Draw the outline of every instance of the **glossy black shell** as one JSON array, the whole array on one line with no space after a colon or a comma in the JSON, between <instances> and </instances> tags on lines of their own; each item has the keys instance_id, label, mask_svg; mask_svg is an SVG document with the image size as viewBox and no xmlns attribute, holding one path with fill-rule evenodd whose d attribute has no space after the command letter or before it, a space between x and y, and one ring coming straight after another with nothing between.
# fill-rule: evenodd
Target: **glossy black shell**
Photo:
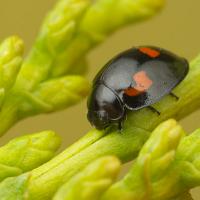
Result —
<instances>
[{"instance_id":1,"label":"glossy black shell","mask_svg":"<svg viewBox=\"0 0 200 200\"><path fill-rule=\"evenodd\" d=\"M100 129L107 127L111 122L121 122L124 117L126 109L131 110L137 110L151 105L159 101L164 96L170 93L174 87L176 87L184 78L188 73L189 65L186 59L180 57L166 50L156 47L143 47L133 48L123 52L112 59L100 70L93 82L93 90L88 101L88 118L91 123ZM138 88L144 87L142 78L138 76L140 79L138 83L133 77L137 74L145 74L144 83L146 79L147 88L143 91L138 91L138 94L131 95L125 91L130 89L135 90ZM140 50L143 48L149 50L149 54Z\"/></svg>"}]
</instances>

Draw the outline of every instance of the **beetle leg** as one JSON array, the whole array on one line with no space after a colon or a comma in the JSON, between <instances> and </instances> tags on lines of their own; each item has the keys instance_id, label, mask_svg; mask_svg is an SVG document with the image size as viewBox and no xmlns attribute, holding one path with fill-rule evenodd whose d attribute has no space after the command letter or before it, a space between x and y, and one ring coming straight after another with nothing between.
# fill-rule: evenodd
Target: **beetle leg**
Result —
<instances>
[{"instance_id":1,"label":"beetle leg","mask_svg":"<svg viewBox=\"0 0 200 200\"><path fill-rule=\"evenodd\" d=\"M148 106L149 109L155 113L157 113L159 116L161 113L153 107L152 106Z\"/></svg>"},{"instance_id":2,"label":"beetle leg","mask_svg":"<svg viewBox=\"0 0 200 200\"><path fill-rule=\"evenodd\" d=\"M122 129L122 121L119 120L118 123L118 129L121 133Z\"/></svg>"},{"instance_id":3,"label":"beetle leg","mask_svg":"<svg viewBox=\"0 0 200 200\"><path fill-rule=\"evenodd\" d=\"M171 92L168 94L177 100L179 100L179 97L177 96L175 96L177 95L172 92Z\"/></svg>"}]
</instances>

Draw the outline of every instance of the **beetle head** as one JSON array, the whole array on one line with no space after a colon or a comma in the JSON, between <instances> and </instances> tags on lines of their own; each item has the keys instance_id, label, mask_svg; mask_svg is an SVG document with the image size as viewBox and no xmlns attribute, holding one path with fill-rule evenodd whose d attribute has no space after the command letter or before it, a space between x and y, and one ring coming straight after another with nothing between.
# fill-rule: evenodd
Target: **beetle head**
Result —
<instances>
[{"instance_id":1,"label":"beetle head","mask_svg":"<svg viewBox=\"0 0 200 200\"><path fill-rule=\"evenodd\" d=\"M112 123L117 122L124 117L124 108L118 96L110 89L103 84L98 84L93 90L89 98L88 103L88 116L87 114L88 119L92 125L93 125L98 129L103 129L107 127Z\"/></svg>"},{"instance_id":2,"label":"beetle head","mask_svg":"<svg viewBox=\"0 0 200 200\"><path fill-rule=\"evenodd\" d=\"M88 119L92 125L94 125L96 128L102 130L100 129L104 129L109 125L110 121L108 115L108 113L104 110L94 111L90 111L89 109L88 113L87 118L88 116Z\"/></svg>"}]
</instances>

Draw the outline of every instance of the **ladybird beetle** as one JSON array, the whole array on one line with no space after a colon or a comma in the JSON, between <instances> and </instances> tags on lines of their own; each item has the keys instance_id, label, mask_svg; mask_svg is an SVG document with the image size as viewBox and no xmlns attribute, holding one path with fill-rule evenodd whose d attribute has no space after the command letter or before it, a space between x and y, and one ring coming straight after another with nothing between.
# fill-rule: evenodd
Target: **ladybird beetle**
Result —
<instances>
[{"instance_id":1,"label":"ladybird beetle","mask_svg":"<svg viewBox=\"0 0 200 200\"><path fill-rule=\"evenodd\" d=\"M120 130L122 121L125 119L126 114L126 110L137 110L148 107L156 111L151 105L157 102L166 95L172 95L176 97L171 91L184 79L188 72L189 66L187 60L172 53L167 50L161 48L150 46L139 46L141 47L132 48L121 53L112 59L102 68L93 81L93 88L88 101L88 119L92 125L93 125L98 129L103 129L114 123L118 123Z\"/></svg>"}]
</instances>

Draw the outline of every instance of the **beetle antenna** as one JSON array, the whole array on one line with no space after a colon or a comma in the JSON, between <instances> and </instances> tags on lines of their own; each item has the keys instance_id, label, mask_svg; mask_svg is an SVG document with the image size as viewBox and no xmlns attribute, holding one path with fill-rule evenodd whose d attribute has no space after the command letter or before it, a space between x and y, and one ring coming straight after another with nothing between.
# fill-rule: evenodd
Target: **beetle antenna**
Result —
<instances>
[{"instance_id":1,"label":"beetle antenna","mask_svg":"<svg viewBox=\"0 0 200 200\"><path fill-rule=\"evenodd\" d=\"M118 129L121 133L122 129L122 122L120 120L118 123Z\"/></svg>"}]
</instances>

